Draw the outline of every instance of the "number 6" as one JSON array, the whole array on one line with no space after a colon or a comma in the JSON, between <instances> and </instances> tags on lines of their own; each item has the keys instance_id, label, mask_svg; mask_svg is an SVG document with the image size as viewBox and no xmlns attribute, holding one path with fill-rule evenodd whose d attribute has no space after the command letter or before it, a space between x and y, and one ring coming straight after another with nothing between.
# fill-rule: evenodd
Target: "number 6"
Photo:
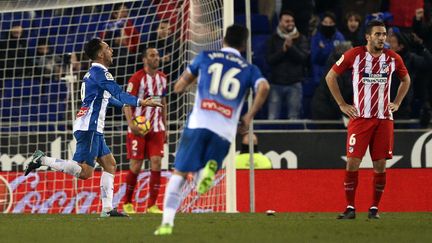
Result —
<instances>
[{"instance_id":1,"label":"number 6","mask_svg":"<svg viewBox=\"0 0 432 243\"><path fill-rule=\"evenodd\" d=\"M349 139L349 145L353 146L354 145L356 144L356 137L355 139L356 134L352 134Z\"/></svg>"}]
</instances>

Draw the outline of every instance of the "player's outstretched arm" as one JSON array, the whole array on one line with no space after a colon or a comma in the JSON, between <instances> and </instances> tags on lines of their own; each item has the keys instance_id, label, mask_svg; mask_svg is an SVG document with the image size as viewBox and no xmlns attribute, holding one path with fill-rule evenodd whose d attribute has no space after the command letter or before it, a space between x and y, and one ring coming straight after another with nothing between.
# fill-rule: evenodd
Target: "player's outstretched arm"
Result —
<instances>
[{"instance_id":1,"label":"player's outstretched arm","mask_svg":"<svg viewBox=\"0 0 432 243\"><path fill-rule=\"evenodd\" d=\"M330 69L330 70L326 76L326 82L333 97L336 101L339 106L340 110L352 119L354 119L358 116L357 111L355 107L346 103L341 94L339 86L337 82L337 80L338 74L332 69Z\"/></svg>"},{"instance_id":2,"label":"player's outstretched arm","mask_svg":"<svg viewBox=\"0 0 432 243\"><path fill-rule=\"evenodd\" d=\"M252 120L264 103L268 95L270 88L270 84L266 81L261 81L258 85L256 95L254 100L250 109L241 119L241 125L238 132L242 133L247 132L247 131Z\"/></svg>"},{"instance_id":3,"label":"player's outstretched arm","mask_svg":"<svg viewBox=\"0 0 432 243\"><path fill-rule=\"evenodd\" d=\"M176 93L180 93L184 92L187 87L191 84L195 82L197 77L188 71L184 71L181 77L176 83L174 87L174 92Z\"/></svg>"},{"instance_id":4,"label":"player's outstretched arm","mask_svg":"<svg viewBox=\"0 0 432 243\"><path fill-rule=\"evenodd\" d=\"M141 106L146 107L146 106L155 107L162 107L164 106L160 103L155 101L150 97L148 98L147 98L143 100L140 99L139 101Z\"/></svg>"}]
</instances>

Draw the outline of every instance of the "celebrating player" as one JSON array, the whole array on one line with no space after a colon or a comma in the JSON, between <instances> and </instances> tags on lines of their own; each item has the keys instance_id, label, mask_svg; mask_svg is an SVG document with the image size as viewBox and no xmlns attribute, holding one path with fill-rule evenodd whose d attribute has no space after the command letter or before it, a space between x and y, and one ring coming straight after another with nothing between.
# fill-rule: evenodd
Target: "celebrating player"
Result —
<instances>
[{"instance_id":1,"label":"celebrating player","mask_svg":"<svg viewBox=\"0 0 432 243\"><path fill-rule=\"evenodd\" d=\"M223 160L227 154L231 143L235 137L237 125L245 95L250 88L254 88L256 95L252 108L242 117L241 129L245 130L266 99L269 89L269 84L256 66L250 64L240 56L240 51L245 50L248 33L247 29L238 25L228 27L224 41L224 47L219 51L206 51L199 53L175 85L174 90L177 93L183 92L188 86L197 81L197 92L193 109L189 116L181 137L174 164L175 169L166 188L164 200L164 207L162 224L153 234L158 235L167 235L172 234L175 214L181 203L181 196L180 191L188 172L197 172L203 169L201 177L198 181L197 192L202 195L211 188L217 170L221 168Z\"/></svg>"},{"instance_id":2,"label":"celebrating player","mask_svg":"<svg viewBox=\"0 0 432 243\"><path fill-rule=\"evenodd\" d=\"M130 79L128 83L127 92L142 99L150 97L154 100L160 100L164 107L162 108L145 107L145 108L140 107L134 108L126 107L124 110L126 118L128 122L127 147L127 157L130 161L130 167L126 179L127 187L123 206L123 210L127 213L135 213L132 201L132 197L137 181L137 177L140 171L145 158L149 158L151 163L151 172L149 186L149 198L147 202L147 213L162 213L155 203L157 199L160 186L161 168L161 161L164 150L166 115L166 78L165 74L158 70L159 66L160 58L157 48L147 48L143 53L142 60L143 58L144 68L135 73ZM151 123L151 129L147 134L143 135L142 130L133 122L133 118L139 116L145 116Z\"/></svg>"},{"instance_id":3,"label":"celebrating player","mask_svg":"<svg viewBox=\"0 0 432 243\"><path fill-rule=\"evenodd\" d=\"M93 60L92 66L88 72L84 77L81 89L82 106L76 116L73 127L74 135L77 141L77 146L72 160L65 160L48 157L42 151L38 150L33 154L33 158L26 169L25 174L26 175L43 165L74 176L80 179L87 179L91 177L93 173L96 159L103 169L100 184L101 190L102 208L101 217L121 217L127 215L117 211L112 205L114 182L114 176L116 168L116 162L111 152L107 146L103 135L104 123L106 111L108 104L121 107L125 105L137 106L149 106L153 107L162 105L150 98L146 99L140 99L127 93L122 91L107 68L112 64L112 60L113 50L104 42L97 38L91 40L85 45L84 49L89 58Z\"/></svg>"},{"instance_id":4,"label":"celebrating player","mask_svg":"<svg viewBox=\"0 0 432 243\"><path fill-rule=\"evenodd\" d=\"M344 53L328 73L326 79L329 89L343 113L350 117L348 128L346 151L348 157L344 182L347 205L345 212L339 215L337 219L355 219L355 195L358 182L358 169L368 146L369 146L374 168L374 176L373 183L374 187L373 198L368 217L372 219L379 219L378 207L386 182L386 160L392 158L393 152L393 118L392 113L397 111L409 88L410 82L410 77L400 56L394 52L383 47L387 35L384 23L374 20L367 23L366 32L367 45L353 48ZM354 105L347 104L341 95L336 78L345 71L352 68L353 77ZM392 103L390 100L390 92L391 78L394 71L401 80L397 94Z\"/></svg>"}]
</instances>

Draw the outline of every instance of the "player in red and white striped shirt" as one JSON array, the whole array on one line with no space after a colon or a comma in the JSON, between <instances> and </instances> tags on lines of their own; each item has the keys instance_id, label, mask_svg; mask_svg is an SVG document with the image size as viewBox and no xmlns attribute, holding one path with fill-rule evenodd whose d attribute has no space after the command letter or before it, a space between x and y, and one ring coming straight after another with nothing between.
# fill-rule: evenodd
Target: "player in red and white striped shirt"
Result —
<instances>
[{"instance_id":1,"label":"player in red and white striped shirt","mask_svg":"<svg viewBox=\"0 0 432 243\"><path fill-rule=\"evenodd\" d=\"M350 117L350 121L348 125L347 148L347 164L344 184L347 207L345 212L339 215L338 219L355 219L355 196L358 179L358 170L362 159L369 145L374 169L374 194L368 217L372 219L379 219L378 207L386 182L386 160L392 158L393 150L393 118L392 113L397 111L409 88L410 78L406 68L401 58L397 53L384 48L384 42L387 35L384 23L375 20L369 22L366 28L367 45L353 48L344 53L328 73L326 77L327 84L341 111ZM352 105L347 104L341 95L336 78L348 69L352 69L352 75L354 96ZM390 100L390 94L391 78L394 71L401 80L397 94L392 103Z\"/></svg>"},{"instance_id":2,"label":"player in red and white striped shirt","mask_svg":"<svg viewBox=\"0 0 432 243\"><path fill-rule=\"evenodd\" d=\"M164 152L163 146L165 141L166 107L166 97L167 81L166 76L163 72L158 71L160 58L157 48L147 48L143 53L144 68L136 72L128 81L127 92L141 99L151 98L164 104L164 108L155 108L147 109L147 107L140 107L136 108L130 107L124 107L125 115L128 122L127 147L127 157L130 161L130 167L126 179L127 185L125 198L123 208L125 212L131 213L135 213L132 201L132 197L137 181L137 177L141 169L144 159L150 159L151 163L151 171L149 187L149 198L147 202L147 212L152 213L163 213L155 204L157 199L160 186L161 168L161 162ZM133 118L139 116L144 116L151 122L151 129L147 134L142 135L141 131L133 122Z\"/></svg>"}]
</instances>

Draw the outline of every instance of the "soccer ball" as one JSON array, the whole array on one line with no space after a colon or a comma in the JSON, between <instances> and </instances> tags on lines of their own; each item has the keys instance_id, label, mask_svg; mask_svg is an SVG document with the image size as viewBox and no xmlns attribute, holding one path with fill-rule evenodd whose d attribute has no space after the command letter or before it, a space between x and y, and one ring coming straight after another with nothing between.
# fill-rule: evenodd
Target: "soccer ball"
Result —
<instances>
[{"instance_id":1,"label":"soccer ball","mask_svg":"<svg viewBox=\"0 0 432 243\"><path fill-rule=\"evenodd\" d=\"M133 119L134 124L139 127L142 131L143 136L144 135L146 134L150 131L151 127L151 124L149 120L147 120L145 116L138 116Z\"/></svg>"}]
</instances>

